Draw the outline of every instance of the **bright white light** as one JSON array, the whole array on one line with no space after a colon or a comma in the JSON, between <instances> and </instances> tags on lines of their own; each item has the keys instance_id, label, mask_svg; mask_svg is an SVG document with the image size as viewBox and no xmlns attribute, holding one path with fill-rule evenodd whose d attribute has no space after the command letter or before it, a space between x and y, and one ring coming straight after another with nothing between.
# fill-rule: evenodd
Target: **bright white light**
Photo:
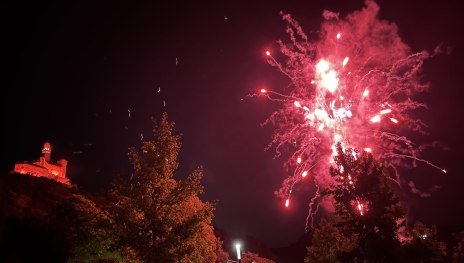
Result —
<instances>
[{"instance_id":1,"label":"bright white light","mask_svg":"<svg viewBox=\"0 0 464 263\"><path fill-rule=\"evenodd\" d=\"M312 121L313 122L315 118L314 114L310 113L308 113L307 115L306 113L306 118Z\"/></svg>"},{"instance_id":2,"label":"bright white light","mask_svg":"<svg viewBox=\"0 0 464 263\"><path fill-rule=\"evenodd\" d=\"M367 147L368 148L364 148L365 151L369 153L372 152L372 149Z\"/></svg>"},{"instance_id":3,"label":"bright white light","mask_svg":"<svg viewBox=\"0 0 464 263\"><path fill-rule=\"evenodd\" d=\"M339 39L341 38L341 33L337 33L336 38Z\"/></svg>"},{"instance_id":4,"label":"bright white light","mask_svg":"<svg viewBox=\"0 0 464 263\"><path fill-rule=\"evenodd\" d=\"M302 174L303 179L304 178L308 175L308 171L304 171Z\"/></svg>"},{"instance_id":5,"label":"bright white light","mask_svg":"<svg viewBox=\"0 0 464 263\"><path fill-rule=\"evenodd\" d=\"M285 202L285 207L289 207L289 200L288 198Z\"/></svg>"},{"instance_id":6,"label":"bright white light","mask_svg":"<svg viewBox=\"0 0 464 263\"><path fill-rule=\"evenodd\" d=\"M363 204L362 204L358 202L358 209L360 213L361 217L364 213L363 208ZM350 182L351 184L351 181Z\"/></svg>"},{"instance_id":7,"label":"bright white light","mask_svg":"<svg viewBox=\"0 0 464 263\"><path fill-rule=\"evenodd\" d=\"M237 259L240 260L241 260L241 256L240 252L241 244L237 243L235 245L237 253Z\"/></svg>"},{"instance_id":8,"label":"bright white light","mask_svg":"<svg viewBox=\"0 0 464 263\"><path fill-rule=\"evenodd\" d=\"M266 55L269 56L271 55L270 51L266 51Z\"/></svg>"},{"instance_id":9,"label":"bright white light","mask_svg":"<svg viewBox=\"0 0 464 263\"><path fill-rule=\"evenodd\" d=\"M383 109L385 110L381 110L380 113L381 114L387 114L392 112L392 110L390 109Z\"/></svg>"},{"instance_id":10,"label":"bright white light","mask_svg":"<svg viewBox=\"0 0 464 263\"><path fill-rule=\"evenodd\" d=\"M364 98L368 96L369 92L370 91L366 89L365 91L364 89L363 96Z\"/></svg>"},{"instance_id":11,"label":"bright white light","mask_svg":"<svg viewBox=\"0 0 464 263\"><path fill-rule=\"evenodd\" d=\"M294 101L294 105L299 108L301 107L301 105L299 101Z\"/></svg>"},{"instance_id":12,"label":"bright white light","mask_svg":"<svg viewBox=\"0 0 464 263\"><path fill-rule=\"evenodd\" d=\"M394 118L390 118L391 121L396 124L397 122L398 124L398 120Z\"/></svg>"},{"instance_id":13,"label":"bright white light","mask_svg":"<svg viewBox=\"0 0 464 263\"><path fill-rule=\"evenodd\" d=\"M328 117L328 115L326 111L319 109L315 109L314 113L315 115L319 120L323 120Z\"/></svg>"},{"instance_id":14,"label":"bright white light","mask_svg":"<svg viewBox=\"0 0 464 263\"><path fill-rule=\"evenodd\" d=\"M266 89L262 88L261 91L261 93L265 93L266 91Z\"/></svg>"},{"instance_id":15,"label":"bright white light","mask_svg":"<svg viewBox=\"0 0 464 263\"><path fill-rule=\"evenodd\" d=\"M380 116L378 115L376 115L370 119L371 122L376 123L380 122L381 120Z\"/></svg>"},{"instance_id":16,"label":"bright white light","mask_svg":"<svg viewBox=\"0 0 464 263\"><path fill-rule=\"evenodd\" d=\"M347 109L341 108L336 109L333 107L332 106L333 110L334 117L341 118L345 118L346 116L351 117L351 111L347 110L349 111L345 110Z\"/></svg>"},{"instance_id":17,"label":"bright white light","mask_svg":"<svg viewBox=\"0 0 464 263\"><path fill-rule=\"evenodd\" d=\"M442 169L443 174L444 173L447 173L447 170L446 169Z\"/></svg>"},{"instance_id":18,"label":"bright white light","mask_svg":"<svg viewBox=\"0 0 464 263\"><path fill-rule=\"evenodd\" d=\"M316 64L316 72L320 74L328 70L329 68L329 64L326 60L322 59Z\"/></svg>"},{"instance_id":19,"label":"bright white light","mask_svg":"<svg viewBox=\"0 0 464 263\"><path fill-rule=\"evenodd\" d=\"M337 75L335 70L330 70L330 66L329 62L323 59L322 59L316 64L315 69L316 77L318 82L317 85L321 87L326 88L329 92L333 93L338 87L339 79L338 81Z\"/></svg>"},{"instance_id":20,"label":"bright white light","mask_svg":"<svg viewBox=\"0 0 464 263\"><path fill-rule=\"evenodd\" d=\"M325 85L330 92L332 93L337 89L338 85L338 79L334 70L330 70L326 75L326 78L324 78Z\"/></svg>"},{"instance_id":21,"label":"bright white light","mask_svg":"<svg viewBox=\"0 0 464 263\"><path fill-rule=\"evenodd\" d=\"M298 157L297 159L297 163L300 164L302 160L301 157Z\"/></svg>"},{"instance_id":22,"label":"bright white light","mask_svg":"<svg viewBox=\"0 0 464 263\"><path fill-rule=\"evenodd\" d=\"M349 57L345 57L342 64L343 66L344 67L345 67L349 60Z\"/></svg>"}]
</instances>

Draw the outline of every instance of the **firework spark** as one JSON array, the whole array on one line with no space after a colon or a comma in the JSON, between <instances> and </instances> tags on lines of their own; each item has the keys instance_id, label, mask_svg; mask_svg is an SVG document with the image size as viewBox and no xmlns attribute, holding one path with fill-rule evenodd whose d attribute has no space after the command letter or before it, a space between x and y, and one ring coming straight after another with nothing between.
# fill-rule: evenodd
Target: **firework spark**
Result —
<instances>
[{"instance_id":1,"label":"firework spark","mask_svg":"<svg viewBox=\"0 0 464 263\"><path fill-rule=\"evenodd\" d=\"M273 113L265 124L272 123L276 128L273 139L268 148L275 147L277 157L284 151L292 153L286 167L294 174L285 179L280 190L276 191L277 196L285 200L285 207L289 206L293 187L311 172L317 189L334 183L328 174L328 168L333 162L333 157L337 154L335 145L339 143L345 148L352 148L369 152L394 171L390 179L400 184L398 167L416 165L419 161L445 172L446 170L420 158L420 147L400 133L408 130L421 133L425 127L423 123L410 117L411 112L427 106L416 100L415 95L426 90L428 86L420 82L420 71L424 60L431 56L426 52L412 53L409 47L398 37L396 24L377 19L378 5L371 1L366 1L365 8L349 15L343 19L336 16L326 16L330 11L324 11L326 19L321 26L320 35L311 40L303 31L297 22L287 14L281 14L286 23L291 42L278 41L284 62L282 63L267 51L265 52L267 61L290 79L292 90L286 94L263 88L260 94L281 104L281 109ZM319 207L315 202L319 194L319 190L311 200L309 216L313 216ZM360 201L356 201L356 207L362 215L367 207Z\"/></svg>"}]
</instances>

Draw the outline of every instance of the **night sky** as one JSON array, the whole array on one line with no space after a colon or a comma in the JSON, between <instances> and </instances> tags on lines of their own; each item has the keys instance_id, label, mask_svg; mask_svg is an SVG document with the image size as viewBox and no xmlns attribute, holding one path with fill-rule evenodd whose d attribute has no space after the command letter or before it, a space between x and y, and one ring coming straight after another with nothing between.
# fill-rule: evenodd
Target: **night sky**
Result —
<instances>
[{"instance_id":1,"label":"night sky","mask_svg":"<svg viewBox=\"0 0 464 263\"><path fill-rule=\"evenodd\" d=\"M161 3L128 1L123 3L88 1L52 1L3 5L2 42L6 43L1 101L3 153L0 168L2 172L12 171L15 161L38 159L43 141L50 141L53 147L52 158L64 157L69 161L68 172L72 182L89 191L102 193L115 174L130 170L127 154L128 146L140 146L142 138L151 138L152 118L159 119L163 111L167 111L171 120L175 121L177 131L183 134L183 145L177 177L181 178L200 165L204 168L205 200L219 200L213 223L235 237L251 235L274 247L288 245L303 234L308 200L312 194L303 188L288 210L273 193L285 177L282 159L273 160L273 151L264 152L272 133L272 128L259 126L279 105L262 98L247 98L246 94L258 92L263 85L276 89L286 86L290 82L265 62L265 50L277 51L276 40L285 38L285 25L278 12L286 11L296 18L307 32L318 30L324 9L339 12L343 16L363 6L363 1L320 0L314 1L217 1L210 3L195 1ZM424 49L431 51L441 43L450 54L441 54L426 61L423 79L431 84L430 89L422 98L430 107L419 115L429 125L430 141L437 140L448 149L437 148L426 153L425 157L449 170L446 175L429 168L417 168L408 174L424 190L438 184L442 188L427 199L404 193L411 217L435 224L464 224L463 157L463 89L463 10L458 1L386 1L379 1L381 18L398 23L400 37L416 51Z\"/></svg>"}]
</instances>

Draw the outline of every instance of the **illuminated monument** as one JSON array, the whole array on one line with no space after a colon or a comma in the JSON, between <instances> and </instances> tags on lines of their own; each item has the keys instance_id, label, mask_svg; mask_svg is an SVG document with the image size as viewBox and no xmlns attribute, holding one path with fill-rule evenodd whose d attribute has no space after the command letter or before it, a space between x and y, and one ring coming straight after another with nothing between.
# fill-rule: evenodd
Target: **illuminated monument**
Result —
<instances>
[{"instance_id":1,"label":"illuminated monument","mask_svg":"<svg viewBox=\"0 0 464 263\"><path fill-rule=\"evenodd\" d=\"M59 182L70 186L70 181L66 176L66 172L67 160L62 159L55 164L50 162L51 148L50 143L46 142L42 148L42 152L43 156L38 161L30 163L25 162L21 163L16 163L14 168L14 172L40 177L45 177Z\"/></svg>"}]
</instances>

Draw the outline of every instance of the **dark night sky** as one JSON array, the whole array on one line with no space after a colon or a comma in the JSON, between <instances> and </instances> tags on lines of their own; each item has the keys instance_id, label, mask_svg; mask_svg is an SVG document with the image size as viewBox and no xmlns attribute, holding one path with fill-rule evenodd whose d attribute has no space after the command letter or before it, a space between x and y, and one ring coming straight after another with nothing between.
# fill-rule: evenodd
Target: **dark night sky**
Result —
<instances>
[{"instance_id":1,"label":"dark night sky","mask_svg":"<svg viewBox=\"0 0 464 263\"><path fill-rule=\"evenodd\" d=\"M247 1L216 1L212 4L200 4L193 0L188 3L157 4L146 2L128 1L124 4L77 1L51 1L33 4L19 3L4 5L2 42L6 43L1 101L3 157L0 166L1 171L11 171L15 161L36 159L42 143L48 139L54 147L54 157L62 156L69 160L69 171L72 181L91 191L102 191L115 174L128 169L127 147L140 145L141 133L149 139L152 127L151 116L158 118L165 109L183 137L180 178L199 165L204 167L205 200L219 200L214 223L234 236L252 235L272 246L283 246L295 241L303 232L309 193L302 189L300 196L290 209L284 209L281 202L273 194L284 177L281 160L272 160L273 152L263 152L271 136L271 127L261 128L260 124L277 106L264 99L244 99L247 94L255 92L262 85L279 88L287 84L287 80L265 62L263 54L267 48L276 49L275 41L284 37L285 25L278 14L281 10L291 13L307 31L318 29L323 8L339 12L344 15L363 6L363 1L320 0L312 1L272 1L251 2ZM420 116L429 124L430 138L441 142L450 149L428 152L426 157L447 168L449 173L444 175L430 169L418 169L411 174L417 185L426 188L438 184L443 188L426 199L405 194L412 216L428 223L447 224L464 223L462 160L464 143L462 137L463 65L463 10L457 1L386 1L379 1L381 18L396 22L404 41L416 51L423 49L431 50L440 43L452 50L451 55L439 55L425 64L425 80L431 83L430 92L423 96L430 108Z\"/></svg>"}]
</instances>

